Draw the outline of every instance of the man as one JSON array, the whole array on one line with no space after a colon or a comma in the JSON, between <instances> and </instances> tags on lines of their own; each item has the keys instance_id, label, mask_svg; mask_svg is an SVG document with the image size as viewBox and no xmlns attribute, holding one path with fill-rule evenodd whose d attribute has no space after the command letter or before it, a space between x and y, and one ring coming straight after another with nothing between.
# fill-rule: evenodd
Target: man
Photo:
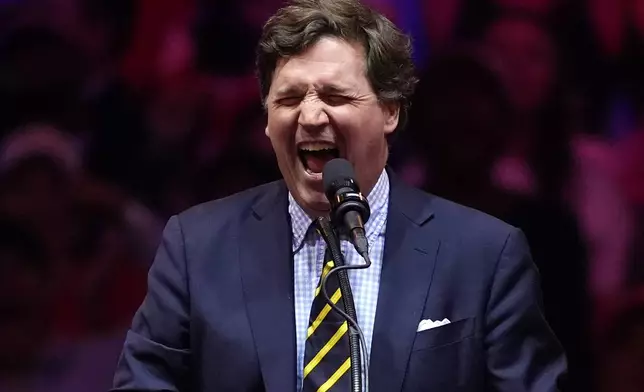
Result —
<instances>
[{"instance_id":1,"label":"man","mask_svg":"<svg viewBox=\"0 0 644 392\"><path fill-rule=\"evenodd\" d=\"M149 277L149 293L134 319L115 376L113 391L349 391L348 353L346 323L328 321L338 315L315 310L321 296L315 293L323 268L325 245L310 222L329 213L329 206L323 192L321 171L326 161L338 155L352 162L358 181L371 206L371 216L366 225L372 266L349 273L359 323L363 329L370 362L369 390L375 392L410 391L554 391L566 367L563 353L542 315L538 278L522 232L493 218L403 185L386 167L389 139L404 123L415 80L409 50L409 40L387 20L354 0L298 0L277 12L265 25L258 51L258 72L268 117L266 132L272 143L284 181L267 184L221 200L201 205L170 219ZM355 250L344 240L342 246L347 264L362 264ZM316 338L328 332L333 336L323 347Z\"/></svg>"}]
</instances>

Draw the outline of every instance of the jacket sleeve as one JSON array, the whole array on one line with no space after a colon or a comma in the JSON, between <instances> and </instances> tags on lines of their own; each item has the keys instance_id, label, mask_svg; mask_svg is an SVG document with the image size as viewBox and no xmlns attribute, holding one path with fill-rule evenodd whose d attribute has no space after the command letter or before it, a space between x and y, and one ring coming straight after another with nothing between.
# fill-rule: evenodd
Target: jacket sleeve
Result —
<instances>
[{"instance_id":1,"label":"jacket sleeve","mask_svg":"<svg viewBox=\"0 0 644 392\"><path fill-rule=\"evenodd\" d=\"M188 278L186 270L186 259L183 234L178 217L174 216L168 221L163 232L162 240L148 275L148 289L145 299L135 315L130 329L127 334L114 376L112 391L163 392L186 390L187 374L191 355L189 330L190 332Z\"/></svg>"},{"instance_id":2,"label":"jacket sleeve","mask_svg":"<svg viewBox=\"0 0 644 392\"><path fill-rule=\"evenodd\" d=\"M526 238L520 230L515 229L507 238L498 260L493 279L486 315L486 330L485 343L489 376L489 390L507 392L547 392L560 390L567 367L565 356L561 346L544 317L538 271L532 260Z\"/></svg>"}]
</instances>

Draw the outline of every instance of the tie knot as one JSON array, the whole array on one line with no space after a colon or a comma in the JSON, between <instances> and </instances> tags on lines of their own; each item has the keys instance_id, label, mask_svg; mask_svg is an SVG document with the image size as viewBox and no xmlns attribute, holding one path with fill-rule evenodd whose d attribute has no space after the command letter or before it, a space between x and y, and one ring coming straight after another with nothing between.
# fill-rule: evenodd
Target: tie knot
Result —
<instances>
[{"instance_id":1,"label":"tie knot","mask_svg":"<svg viewBox=\"0 0 644 392\"><path fill-rule=\"evenodd\" d=\"M333 227L330 221L327 217L320 217L315 220L314 220L313 224L318 234L323 237L327 237L332 234L333 234Z\"/></svg>"}]
</instances>

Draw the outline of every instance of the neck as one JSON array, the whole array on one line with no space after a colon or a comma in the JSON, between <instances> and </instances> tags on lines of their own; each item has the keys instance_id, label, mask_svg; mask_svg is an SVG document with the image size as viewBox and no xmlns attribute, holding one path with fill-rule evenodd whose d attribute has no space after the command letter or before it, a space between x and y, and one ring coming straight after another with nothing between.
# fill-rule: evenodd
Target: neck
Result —
<instances>
[{"instance_id":1,"label":"neck","mask_svg":"<svg viewBox=\"0 0 644 392\"><path fill-rule=\"evenodd\" d=\"M375 187L379 180L384 168L377 173L371 181L366 181L364 186L360 185L360 189L363 196L368 197Z\"/></svg>"},{"instance_id":2,"label":"neck","mask_svg":"<svg viewBox=\"0 0 644 392\"><path fill-rule=\"evenodd\" d=\"M330 206L327 202L325 208L321 209L313 209L295 201L306 214L309 217L314 220L320 217L330 218ZM362 186L363 182L361 181L359 182L361 193L367 199L371 194L379 180L382 174L385 169L383 165L383 168L369 181L364 181L366 187Z\"/></svg>"},{"instance_id":3,"label":"neck","mask_svg":"<svg viewBox=\"0 0 644 392\"><path fill-rule=\"evenodd\" d=\"M387 145L386 145L383 150L380 161L378 165L374 165L371 167L377 167L377 170L371 171L369 173L369 180L361 178L357 180L361 181L359 183L361 192L366 198L370 194L378 182L382 174L386 167L388 159L389 153L389 149Z\"/></svg>"}]
</instances>

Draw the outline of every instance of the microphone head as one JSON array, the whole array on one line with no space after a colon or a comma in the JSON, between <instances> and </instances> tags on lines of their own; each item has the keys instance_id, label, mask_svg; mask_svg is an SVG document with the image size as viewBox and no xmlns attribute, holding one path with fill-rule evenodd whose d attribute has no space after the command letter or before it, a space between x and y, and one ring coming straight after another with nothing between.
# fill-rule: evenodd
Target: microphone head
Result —
<instances>
[{"instance_id":1,"label":"microphone head","mask_svg":"<svg viewBox=\"0 0 644 392\"><path fill-rule=\"evenodd\" d=\"M344 215L349 211L355 211L359 213L363 221L366 222L370 215L370 209L366 198L361 194L359 186L355 179L355 173L350 162L344 159L336 158L326 163L323 169L323 182L325 194L331 205L331 216L333 221L337 222L341 222Z\"/></svg>"},{"instance_id":2,"label":"microphone head","mask_svg":"<svg viewBox=\"0 0 644 392\"><path fill-rule=\"evenodd\" d=\"M355 179L355 173L350 162L345 159L339 158L335 158L326 163L323 168L323 184L325 193L328 198L334 197L338 190L345 188L350 188L356 192L360 192L359 187Z\"/></svg>"}]
</instances>

